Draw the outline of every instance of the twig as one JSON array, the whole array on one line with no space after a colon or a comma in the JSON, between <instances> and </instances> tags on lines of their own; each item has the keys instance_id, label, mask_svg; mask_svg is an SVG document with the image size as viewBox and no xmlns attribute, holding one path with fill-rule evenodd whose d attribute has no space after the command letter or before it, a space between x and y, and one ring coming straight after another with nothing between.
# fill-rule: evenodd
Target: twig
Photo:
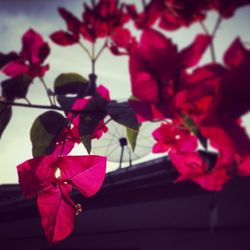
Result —
<instances>
[{"instance_id":1,"label":"twig","mask_svg":"<svg viewBox=\"0 0 250 250\"><path fill-rule=\"evenodd\" d=\"M95 57L95 60L97 60L100 56L104 50L107 46L107 43L108 39L106 39L103 45Z\"/></svg>"},{"instance_id":2,"label":"twig","mask_svg":"<svg viewBox=\"0 0 250 250\"><path fill-rule=\"evenodd\" d=\"M91 61L92 65L92 74L95 74L95 63L96 59L95 54L95 43L92 43L92 54L91 59L92 57Z\"/></svg>"},{"instance_id":3,"label":"twig","mask_svg":"<svg viewBox=\"0 0 250 250\"><path fill-rule=\"evenodd\" d=\"M2 104L12 106L22 107L26 108L41 109L53 110L64 111L75 113L87 113L96 112L96 110L91 111L87 110L79 110L63 108L59 106L54 105L52 106L48 105L44 105L30 104L14 102L2 101L0 99L0 104Z\"/></svg>"},{"instance_id":4,"label":"twig","mask_svg":"<svg viewBox=\"0 0 250 250\"><path fill-rule=\"evenodd\" d=\"M206 34L210 36L211 36L210 49L211 57L213 62L215 63L216 61L216 57L214 45L214 42L213 42L219 27L222 20L221 16L219 15L214 27L211 34L210 33L208 29L205 24L201 21L200 23L201 27L205 34Z\"/></svg>"},{"instance_id":5,"label":"twig","mask_svg":"<svg viewBox=\"0 0 250 250\"><path fill-rule=\"evenodd\" d=\"M32 104L27 97L24 97L24 99L29 105L33 105Z\"/></svg>"},{"instance_id":6,"label":"twig","mask_svg":"<svg viewBox=\"0 0 250 250\"><path fill-rule=\"evenodd\" d=\"M43 78L41 76L40 80L44 87L46 91L46 93L48 97L49 101L52 107L53 105L53 103L51 98L49 94L49 90Z\"/></svg>"},{"instance_id":7,"label":"twig","mask_svg":"<svg viewBox=\"0 0 250 250\"><path fill-rule=\"evenodd\" d=\"M84 46L86 45L84 45L79 41L78 43L82 49L86 52L89 58L92 59L92 57L88 49L86 49L88 48Z\"/></svg>"}]
</instances>

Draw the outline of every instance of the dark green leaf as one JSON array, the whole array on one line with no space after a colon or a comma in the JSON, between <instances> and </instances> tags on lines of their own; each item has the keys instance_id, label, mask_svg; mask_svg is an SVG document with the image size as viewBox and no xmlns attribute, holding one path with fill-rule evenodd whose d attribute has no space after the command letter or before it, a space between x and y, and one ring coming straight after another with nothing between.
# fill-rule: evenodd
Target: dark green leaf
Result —
<instances>
[{"instance_id":1,"label":"dark green leaf","mask_svg":"<svg viewBox=\"0 0 250 250\"><path fill-rule=\"evenodd\" d=\"M3 132L7 126L11 118L12 114L12 110L11 106L6 106L8 105L2 104L0 102L0 139Z\"/></svg>"},{"instance_id":2,"label":"dark green leaf","mask_svg":"<svg viewBox=\"0 0 250 250\"><path fill-rule=\"evenodd\" d=\"M186 115L184 115L183 118L184 125L194 134L196 135L199 141L204 148L205 149L207 149L207 138L204 137L200 132L199 128L196 124L192 118Z\"/></svg>"},{"instance_id":3,"label":"dark green leaf","mask_svg":"<svg viewBox=\"0 0 250 250\"><path fill-rule=\"evenodd\" d=\"M30 84L31 84L32 80L32 78L25 74L22 74L22 75L12 78L6 80L2 82L2 93L5 98L10 101L12 101L16 98L25 98Z\"/></svg>"},{"instance_id":4,"label":"dark green leaf","mask_svg":"<svg viewBox=\"0 0 250 250\"><path fill-rule=\"evenodd\" d=\"M135 150L137 138L139 131L140 130L129 129L131 128L126 127L127 137L133 151Z\"/></svg>"},{"instance_id":5,"label":"dark green leaf","mask_svg":"<svg viewBox=\"0 0 250 250\"><path fill-rule=\"evenodd\" d=\"M79 132L80 133L82 142L89 154L91 150L91 143L92 135L101 120L106 116L106 112L103 105L106 105L106 101L102 98L96 97L98 98L94 98L90 99L86 106L85 106L83 110L85 112L81 113L80 112Z\"/></svg>"},{"instance_id":6,"label":"dark green leaf","mask_svg":"<svg viewBox=\"0 0 250 250\"><path fill-rule=\"evenodd\" d=\"M69 97L62 95L58 95L57 98L57 100L61 107L66 111L67 111L71 110L73 105L75 102L77 98L75 97Z\"/></svg>"},{"instance_id":7,"label":"dark green leaf","mask_svg":"<svg viewBox=\"0 0 250 250\"><path fill-rule=\"evenodd\" d=\"M80 92L81 96L83 96L88 93L87 92L89 88L89 86L88 82L85 78L78 74L74 73L68 73L64 74L61 74L55 79L54 84L54 91L56 95L78 94L79 94Z\"/></svg>"},{"instance_id":8,"label":"dark green leaf","mask_svg":"<svg viewBox=\"0 0 250 250\"><path fill-rule=\"evenodd\" d=\"M183 122L187 129L193 133L196 134L198 132L198 128L196 124L193 119L189 116L187 115L183 115Z\"/></svg>"},{"instance_id":9,"label":"dark green leaf","mask_svg":"<svg viewBox=\"0 0 250 250\"><path fill-rule=\"evenodd\" d=\"M92 134L87 135L81 136L81 140L84 146L88 153L89 154L90 154L92 145L91 144L92 138Z\"/></svg>"},{"instance_id":10,"label":"dark green leaf","mask_svg":"<svg viewBox=\"0 0 250 250\"><path fill-rule=\"evenodd\" d=\"M55 147L56 140L62 131L66 128L68 123L66 118L57 112L53 111L47 111L36 118L33 124L30 132L30 136L32 144L32 152L34 157L43 155L50 154L52 153Z\"/></svg>"},{"instance_id":11,"label":"dark green leaf","mask_svg":"<svg viewBox=\"0 0 250 250\"><path fill-rule=\"evenodd\" d=\"M108 103L106 108L107 112L111 117L112 119L121 124L129 128L136 130L138 130L139 126L139 124L135 113L131 106L130 106L128 102L119 103L115 101L113 101Z\"/></svg>"}]
</instances>

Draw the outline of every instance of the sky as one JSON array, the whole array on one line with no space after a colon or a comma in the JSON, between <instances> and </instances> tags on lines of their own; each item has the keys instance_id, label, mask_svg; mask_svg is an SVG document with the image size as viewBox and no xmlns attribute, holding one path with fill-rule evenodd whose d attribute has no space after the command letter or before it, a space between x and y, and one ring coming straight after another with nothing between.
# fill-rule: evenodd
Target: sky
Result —
<instances>
[{"instance_id":1,"label":"sky","mask_svg":"<svg viewBox=\"0 0 250 250\"><path fill-rule=\"evenodd\" d=\"M81 74L86 77L90 72L90 64L80 47L74 46L64 48L53 44L49 39L49 34L59 29L64 29L65 25L63 21L57 13L57 7L62 6L68 9L79 17L82 11L82 0L42 0L0 0L0 35L1 33L0 48L0 52L7 52L13 50L19 51L21 47L20 39L23 33L31 27L43 35L44 39L49 42L51 49L51 53L48 59L50 66L50 71L46 74L45 79L48 86L52 88L55 77L61 73L75 72ZM17 183L16 165L32 157L31 150L31 143L29 137L29 131L33 121L36 117L44 111L38 110L25 109L16 107L13 111L13 116L11 121L7 128L4 132L0 141L0 184L9 183ZM112 98L121 100L130 97L130 82L128 70L127 57L117 57L111 56L109 52L105 50L97 64L98 83L104 84L110 90ZM222 23L215 41L216 54L219 61L222 59L223 52L229 45L236 36L241 36L244 41L250 41L250 34L249 30L250 18L250 8L246 7L239 10L233 20L225 21ZM191 30L183 29L174 33L167 33L178 45L181 48L191 42L197 32L201 32L199 25L193 25ZM38 81L35 81L29 91L28 97L33 104L49 104L42 87ZM211 28L215 22L215 13L211 13L208 17L207 26ZM81 146L73 151L73 154L80 154L84 152ZM204 63L211 58L207 52L200 64ZM118 167L118 164L111 164L109 168L114 169ZM151 159L152 155L142 159L144 160ZM249 126L249 117L246 121L247 128ZM140 1L131 1L127 3L137 3ZM0 80L4 79L4 76L0 76ZM148 134L149 129L145 129Z\"/></svg>"}]
</instances>

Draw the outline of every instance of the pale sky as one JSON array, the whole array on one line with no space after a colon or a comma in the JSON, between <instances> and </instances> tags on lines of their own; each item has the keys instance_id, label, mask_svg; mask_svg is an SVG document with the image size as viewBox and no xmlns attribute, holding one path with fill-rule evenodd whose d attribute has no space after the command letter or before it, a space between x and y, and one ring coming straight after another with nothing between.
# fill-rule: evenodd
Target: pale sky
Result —
<instances>
[{"instance_id":1,"label":"pale sky","mask_svg":"<svg viewBox=\"0 0 250 250\"><path fill-rule=\"evenodd\" d=\"M1 36L0 45L0 51L5 52L12 50L19 51L21 46L20 38L27 29L32 28L36 30L43 35L45 40L49 41L52 52L48 59L51 70L46 74L45 79L50 88L55 77L61 73L74 72L79 73L87 77L90 72L90 65L80 47L74 46L64 48L53 44L48 37L53 31L65 28L65 24L58 14L56 10L58 6L63 6L79 16L82 10L82 0L76 0L72 1L68 0L7 0L6 1L0 0L0 32ZM16 165L32 157L31 150L31 145L29 137L29 131L33 121L38 115L45 111L19 108L14 108L11 121L7 128L4 132L0 141L0 184L17 182ZM117 57L111 56L107 50L97 63L98 82L103 84L110 89L112 99L124 99L130 96L130 83L128 71L127 57ZM250 34L249 30L250 18L250 7L238 10L233 20L223 22L217 36L215 43L217 58L221 59L222 54L225 49L237 35L241 36L244 41L250 41ZM193 39L196 32L202 32L199 25L194 25L191 30L182 29L177 32L167 34L181 47L188 45ZM28 94L28 98L35 104L49 104L42 87L37 80L31 87ZM215 21L215 13L209 15L208 25L210 29ZM209 58L209 53L207 53L201 63L205 63ZM82 148L78 149L73 152L78 155L82 152ZM4 75L0 75L0 80L4 79ZM137 3L141 1L126 1ZM117 164L111 166L115 168ZM151 158L150 156L143 160Z\"/></svg>"}]
</instances>

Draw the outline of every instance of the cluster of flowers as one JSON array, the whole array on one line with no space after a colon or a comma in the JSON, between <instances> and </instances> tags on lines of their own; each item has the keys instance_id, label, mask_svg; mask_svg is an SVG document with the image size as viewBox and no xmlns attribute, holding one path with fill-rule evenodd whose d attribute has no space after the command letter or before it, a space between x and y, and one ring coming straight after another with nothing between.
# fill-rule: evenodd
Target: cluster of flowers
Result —
<instances>
[{"instance_id":1,"label":"cluster of flowers","mask_svg":"<svg viewBox=\"0 0 250 250\"><path fill-rule=\"evenodd\" d=\"M81 39L94 45L98 39L105 39L103 48L107 48L115 55L128 55L132 95L129 103L136 114L139 123L163 120L161 126L152 133L156 141L152 152L166 152L180 176L177 181L190 180L208 190L219 191L227 181L237 174L244 176L250 175L250 140L241 122L241 117L250 110L250 99L248 69L250 65L250 50L246 48L240 38L236 38L225 51L223 63L212 62L198 67L199 61L208 48L213 48L214 34L203 33L197 35L192 43L180 51L172 40L159 31L159 27L165 31L173 31L183 27L188 27L197 22L203 23L209 10L218 11L219 21L232 17L238 8L250 4L250 0L160 0L142 1L142 11L138 11L136 5L123 3L117 0L92 1L92 6L85 3L81 20L64 8L59 8L59 13L66 23L67 31L60 30L51 34L52 41L61 46L70 46L76 44L83 46ZM99 156L68 156L75 144L83 140L101 137L107 130L103 119L108 113L105 108L110 101L108 90L100 84L88 97L77 97L66 112L66 118L59 117L64 124L56 129L56 135L43 153L33 153L36 157L23 163L18 166L19 181L25 195L31 197L38 193L38 205L45 234L50 242L61 240L72 231L74 212L79 213L79 206L74 204L70 196L71 187L77 188L86 196L93 195L101 186L105 173L106 158ZM35 77L42 78L49 68L44 62L50 50L48 45L37 32L30 30L23 35L21 53L11 52L7 54L0 54L0 67L2 72L11 77L11 88L6 87L9 80L3 84L3 97L9 101L25 97L27 90L21 95L12 89L16 84L15 79L26 73L31 79ZM93 118L93 109L84 118L80 112L86 112L98 103L99 108L103 105L101 115L97 120ZM138 41L126 25L132 21L141 34ZM217 151L215 159L211 160L210 154L206 151L208 143ZM42 115L40 121L46 123L52 113ZM92 54L84 47L93 63L99 57ZM206 152L199 149L202 145ZM89 83L95 84L90 79Z\"/></svg>"}]
</instances>

